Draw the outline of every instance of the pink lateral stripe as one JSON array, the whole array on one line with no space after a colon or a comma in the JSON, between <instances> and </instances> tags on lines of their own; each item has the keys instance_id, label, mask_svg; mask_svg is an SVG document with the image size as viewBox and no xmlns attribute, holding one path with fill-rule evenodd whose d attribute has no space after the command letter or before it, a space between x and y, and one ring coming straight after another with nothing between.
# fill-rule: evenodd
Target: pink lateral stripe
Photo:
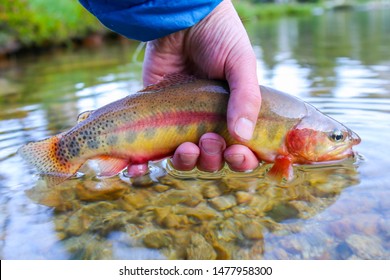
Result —
<instances>
[{"instance_id":1,"label":"pink lateral stripe","mask_svg":"<svg viewBox=\"0 0 390 280\"><path fill-rule=\"evenodd\" d=\"M144 129L146 127L152 127L156 128L161 127L187 125L204 122L218 122L225 121L225 117L226 116L208 112L192 112L174 111L176 112L162 113L157 113L155 116L129 123L126 125L119 127L116 131L130 130L135 131Z\"/></svg>"}]
</instances>

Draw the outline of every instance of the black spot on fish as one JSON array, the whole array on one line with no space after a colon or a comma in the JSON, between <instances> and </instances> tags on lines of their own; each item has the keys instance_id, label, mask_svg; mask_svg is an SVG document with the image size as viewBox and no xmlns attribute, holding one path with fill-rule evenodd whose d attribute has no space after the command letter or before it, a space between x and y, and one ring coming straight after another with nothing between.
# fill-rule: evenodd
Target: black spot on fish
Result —
<instances>
[{"instance_id":1,"label":"black spot on fish","mask_svg":"<svg viewBox=\"0 0 390 280\"><path fill-rule=\"evenodd\" d=\"M100 145L100 142L98 140L94 139L91 139L87 141L87 146L91 149L98 149Z\"/></svg>"},{"instance_id":2,"label":"black spot on fish","mask_svg":"<svg viewBox=\"0 0 390 280\"><path fill-rule=\"evenodd\" d=\"M75 157L79 156L80 151L80 147L78 142L74 136L72 139L66 139L69 140L64 142L66 143L65 145L67 149L68 153L71 157Z\"/></svg>"},{"instance_id":3,"label":"black spot on fish","mask_svg":"<svg viewBox=\"0 0 390 280\"><path fill-rule=\"evenodd\" d=\"M61 149L57 149L56 154L58 158L61 163L62 164L66 163L68 158L67 157L65 152Z\"/></svg>"}]
</instances>

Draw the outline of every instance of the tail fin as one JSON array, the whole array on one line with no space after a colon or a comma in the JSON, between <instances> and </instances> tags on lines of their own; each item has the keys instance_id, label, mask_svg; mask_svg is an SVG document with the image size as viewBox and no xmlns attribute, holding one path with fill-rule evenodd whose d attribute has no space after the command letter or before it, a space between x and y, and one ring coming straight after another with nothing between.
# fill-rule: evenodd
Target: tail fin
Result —
<instances>
[{"instance_id":1,"label":"tail fin","mask_svg":"<svg viewBox=\"0 0 390 280\"><path fill-rule=\"evenodd\" d=\"M84 162L85 161L79 160L79 161L72 159L71 161L65 158L59 158L57 153L58 149L58 144L62 136L61 134L43 140L35 142L31 142L19 148L18 152L28 163L36 168L40 174L45 176L56 177L54 181L58 184L64 181L74 175Z\"/></svg>"}]
</instances>

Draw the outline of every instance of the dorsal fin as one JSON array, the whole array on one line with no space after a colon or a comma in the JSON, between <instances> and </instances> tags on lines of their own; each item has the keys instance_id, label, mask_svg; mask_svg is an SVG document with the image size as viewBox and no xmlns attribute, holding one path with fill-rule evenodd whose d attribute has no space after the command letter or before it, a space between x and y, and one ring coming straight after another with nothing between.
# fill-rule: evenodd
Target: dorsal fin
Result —
<instances>
[{"instance_id":1,"label":"dorsal fin","mask_svg":"<svg viewBox=\"0 0 390 280\"><path fill-rule=\"evenodd\" d=\"M165 75L163 79L157 83L156 84L152 84L146 87L142 90L139 92L156 91L168 88L172 86L173 86L190 83L196 80L196 77L194 76L176 73L172 74L169 74Z\"/></svg>"},{"instance_id":2,"label":"dorsal fin","mask_svg":"<svg viewBox=\"0 0 390 280\"><path fill-rule=\"evenodd\" d=\"M79 114L77 118L77 123L79 123L83 121L88 118L93 111L94 110L88 110L90 111L86 111Z\"/></svg>"}]
</instances>

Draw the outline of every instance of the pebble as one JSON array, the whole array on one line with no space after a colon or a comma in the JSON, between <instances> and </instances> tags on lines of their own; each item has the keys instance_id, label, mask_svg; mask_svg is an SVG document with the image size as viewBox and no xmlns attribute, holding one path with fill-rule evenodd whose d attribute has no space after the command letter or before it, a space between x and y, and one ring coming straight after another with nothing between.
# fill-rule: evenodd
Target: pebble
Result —
<instances>
[{"instance_id":1,"label":"pebble","mask_svg":"<svg viewBox=\"0 0 390 280\"><path fill-rule=\"evenodd\" d=\"M259 222L255 221L251 221L246 223L242 226L242 232L245 238L256 240L261 239L263 239L263 232L264 228L263 227Z\"/></svg>"},{"instance_id":2,"label":"pebble","mask_svg":"<svg viewBox=\"0 0 390 280\"><path fill-rule=\"evenodd\" d=\"M196 219L199 222L212 220L218 217L218 213L213 209L204 207L191 208L187 207L175 207L175 212L178 214L186 215L187 217Z\"/></svg>"},{"instance_id":3,"label":"pebble","mask_svg":"<svg viewBox=\"0 0 390 280\"><path fill-rule=\"evenodd\" d=\"M216 185L205 185L202 190L202 194L204 197L205 198L213 198L217 197L221 195L221 191L219 189Z\"/></svg>"},{"instance_id":4,"label":"pebble","mask_svg":"<svg viewBox=\"0 0 390 280\"><path fill-rule=\"evenodd\" d=\"M164 206L165 205L170 205L183 204L192 207L194 207L200 203L203 199L202 195L193 191L183 190L177 190L173 189L165 192L162 194L160 196L155 204L156 205Z\"/></svg>"},{"instance_id":5,"label":"pebble","mask_svg":"<svg viewBox=\"0 0 390 280\"><path fill-rule=\"evenodd\" d=\"M292 205L288 203L280 203L276 205L275 205L270 211L266 212L267 215L277 222L279 222L297 217L299 213L297 209Z\"/></svg>"},{"instance_id":6,"label":"pebble","mask_svg":"<svg viewBox=\"0 0 390 280\"><path fill-rule=\"evenodd\" d=\"M76 194L79 199L85 201L95 201L110 200L114 200L119 198L126 192L128 188L124 184L114 183L100 182L98 183L91 181L90 182L77 184L76 187Z\"/></svg>"},{"instance_id":7,"label":"pebble","mask_svg":"<svg viewBox=\"0 0 390 280\"><path fill-rule=\"evenodd\" d=\"M75 210L80 208L80 201L76 199L76 195L74 189L74 183L73 185L69 183L64 186L62 185L49 188L44 184L39 184L43 182L38 180L38 184L33 188L26 191L27 196L32 200L40 204L45 205L49 207L54 207L58 211L62 212L64 211Z\"/></svg>"},{"instance_id":8,"label":"pebble","mask_svg":"<svg viewBox=\"0 0 390 280\"><path fill-rule=\"evenodd\" d=\"M148 194L144 192L138 191L137 192L128 194L129 195L124 195L122 199L136 209L140 209L148 205Z\"/></svg>"},{"instance_id":9,"label":"pebble","mask_svg":"<svg viewBox=\"0 0 390 280\"><path fill-rule=\"evenodd\" d=\"M182 215L177 215L169 213L162 221L161 224L163 227L170 228L178 228L186 226L189 222L187 217Z\"/></svg>"},{"instance_id":10,"label":"pebble","mask_svg":"<svg viewBox=\"0 0 390 280\"><path fill-rule=\"evenodd\" d=\"M381 245L381 242L379 238L375 236L368 236L364 235L352 234L346 238L346 242L348 245L359 259L388 259L390 256L388 251L387 254Z\"/></svg>"},{"instance_id":11,"label":"pebble","mask_svg":"<svg viewBox=\"0 0 390 280\"><path fill-rule=\"evenodd\" d=\"M191 236L191 240L189 246L186 250L187 256L188 259L193 260L213 260L217 258L217 254L212 246L206 240L202 235L196 233Z\"/></svg>"},{"instance_id":12,"label":"pebble","mask_svg":"<svg viewBox=\"0 0 390 280\"><path fill-rule=\"evenodd\" d=\"M166 185L161 184L157 184L153 187L157 192L161 193L166 191L170 189L170 187Z\"/></svg>"},{"instance_id":13,"label":"pebble","mask_svg":"<svg viewBox=\"0 0 390 280\"><path fill-rule=\"evenodd\" d=\"M239 230L236 224L234 223L234 219L229 219L227 220L226 220L220 224L220 229L218 237L219 240L222 240L226 242L230 242L238 238L239 234Z\"/></svg>"},{"instance_id":14,"label":"pebble","mask_svg":"<svg viewBox=\"0 0 390 280\"><path fill-rule=\"evenodd\" d=\"M236 200L238 204L248 203L252 201L253 199L253 195L247 192L243 191L237 191L235 194Z\"/></svg>"},{"instance_id":15,"label":"pebble","mask_svg":"<svg viewBox=\"0 0 390 280\"><path fill-rule=\"evenodd\" d=\"M200 203L203 201L203 196L199 193L195 192L191 192L186 194L186 200L182 203L190 207L195 207Z\"/></svg>"},{"instance_id":16,"label":"pebble","mask_svg":"<svg viewBox=\"0 0 390 280\"><path fill-rule=\"evenodd\" d=\"M143 239L144 244L148 247L157 249L170 246L171 243L172 245L172 236L166 231L156 231L145 235Z\"/></svg>"},{"instance_id":17,"label":"pebble","mask_svg":"<svg viewBox=\"0 0 390 280\"><path fill-rule=\"evenodd\" d=\"M347 243L343 241L344 242L342 242L336 246L335 251L336 255L335 258L337 259L344 260L350 258L353 253L353 251Z\"/></svg>"},{"instance_id":18,"label":"pebble","mask_svg":"<svg viewBox=\"0 0 390 280\"><path fill-rule=\"evenodd\" d=\"M168 206L164 207L157 207L153 209L154 214L154 218L157 223L161 225L163 221L172 211L172 207Z\"/></svg>"},{"instance_id":19,"label":"pebble","mask_svg":"<svg viewBox=\"0 0 390 280\"><path fill-rule=\"evenodd\" d=\"M229 209L237 205L237 203L235 197L232 195L223 195L225 196L221 196L210 199L209 201L212 206L213 207L218 210L221 211Z\"/></svg>"},{"instance_id":20,"label":"pebble","mask_svg":"<svg viewBox=\"0 0 390 280\"><path fill-rule=\"evenodd\" d=\"M81 216L77 211L76 213L69 218L65 223L65 229L67 234L71 236L79 236L87 231L91 223L92 222L90 217Z\"/></svg>"},{"instance_id":21,"label":"pebble","mask_svg":"<svg viewBox=\"0 0 390 280\"><path fill-rule=\"evenodd\" d=\"M272 209L275 202L276 201L271 200L267 197L266 196L255 195L252 199L249 204L249 208L254 209L259 212L263 215L265 211L266 212Z\"/></svg>"}]
</instances>

